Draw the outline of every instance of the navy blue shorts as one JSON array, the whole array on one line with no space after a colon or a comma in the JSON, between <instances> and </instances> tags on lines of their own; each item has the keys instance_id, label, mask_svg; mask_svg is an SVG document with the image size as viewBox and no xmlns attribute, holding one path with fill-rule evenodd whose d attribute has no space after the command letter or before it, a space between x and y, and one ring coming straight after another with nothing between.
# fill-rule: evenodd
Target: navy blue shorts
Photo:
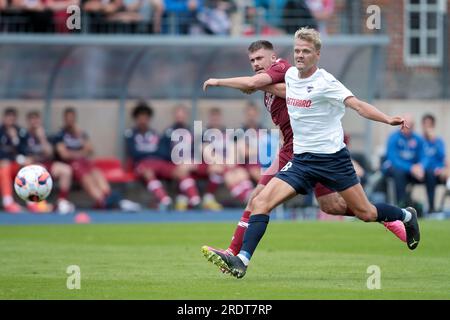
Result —
<instances>
[{"instance_id":1,"label":"navy blue shorts","mask_svg":"<svg viewBox=\"0 0 450 320\"><path fill-rule=\"evenodd\" d=\"M306 194L311 191L317 182L318 182L331 189L338 191L342 191L359 183L359 179L357 176L351 161L350 154L346 147L333 154L323 154L309 153L295 154L293 158L280 170L276 177L284 181L294 188L298 194Z\"/></svg>"}]
</instances>

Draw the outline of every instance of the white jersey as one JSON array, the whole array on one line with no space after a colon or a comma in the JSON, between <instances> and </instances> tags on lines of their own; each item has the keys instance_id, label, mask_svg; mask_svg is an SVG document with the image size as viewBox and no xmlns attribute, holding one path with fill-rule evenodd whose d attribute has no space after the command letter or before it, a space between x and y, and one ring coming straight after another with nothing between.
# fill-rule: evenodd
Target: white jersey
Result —
<instances>
[{"instance_id":1,"label":"white jersey","mask_svg":"<svg viewBox=\"0 0 450 320\"><path fill-rule=\"evenodd\" d=\"M344 99L354 95L347 88L332 75L323 69L318 68L314 74L307 78L303 79L298 76L298 68L292 67L287 70L285 77L286 87L286 101L294 138L294 154L300 154L306 152L324 154L328 154L335 153L345 147L343 130L341 120L345 112Z\"/></svg>"}]
</instances>

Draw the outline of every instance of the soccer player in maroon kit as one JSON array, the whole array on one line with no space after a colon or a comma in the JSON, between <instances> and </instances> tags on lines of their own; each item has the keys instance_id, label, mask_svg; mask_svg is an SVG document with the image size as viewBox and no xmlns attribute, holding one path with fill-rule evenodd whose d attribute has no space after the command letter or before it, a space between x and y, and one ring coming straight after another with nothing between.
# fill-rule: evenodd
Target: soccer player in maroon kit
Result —
<instances>
[{"instance_id":1,"label":"soccer player in maroon kit","mask_svg":"<svg viewBox=\"0 0 450 320\"><path fill-rule=\"evenodd\" d=\"M230 245L225 254L237 255L241 248L245 231L248 227L248 223L252 210L252 201L263 189L271 179L293 156L293 135L285 98L285 87L284 80L285 74L291 65L285 60L277 58L272 44L264 39L251 43L248 49L249 59L255 75L250 77L244 77L217 79L212 78L205 81L203 87L204 91L211 86L220 86L238 89L246 93L251 93L257 90L265 91L264 103L272 118L274 124L278 126L282 134L283 144L271 166L265 171L253 192L236 229ZM318 182L313 190L322 211L332 215L341 215L354 216L341 196L333 190L327 188ZM406 241L406 234L404 226L401 221L383 223L387 228L403 241ZM206 258L214 263L214 251L224 251L203 245L202 251Z\"/></svg>"}]
</instances>

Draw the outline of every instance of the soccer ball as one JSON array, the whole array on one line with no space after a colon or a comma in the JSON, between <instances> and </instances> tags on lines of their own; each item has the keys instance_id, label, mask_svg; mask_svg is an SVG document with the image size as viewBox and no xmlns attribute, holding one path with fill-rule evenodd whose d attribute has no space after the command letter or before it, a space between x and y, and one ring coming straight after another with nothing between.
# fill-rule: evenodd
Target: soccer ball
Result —
<instances>
[{"instance_id":1,"label":"soccer ball","mask_svg":"<svg viewBox=\"0 0 450 320\"><path fill-rule=\"evenodd\" d=\"M30 201L37 202L41 201L47 198L52 190L53 182L51 177L48 171L44 167L37 165L29 165L22 168L17 174L14 181L14 187L17 194L20 198L26 201Z\"/></svg>"}]
</instances>

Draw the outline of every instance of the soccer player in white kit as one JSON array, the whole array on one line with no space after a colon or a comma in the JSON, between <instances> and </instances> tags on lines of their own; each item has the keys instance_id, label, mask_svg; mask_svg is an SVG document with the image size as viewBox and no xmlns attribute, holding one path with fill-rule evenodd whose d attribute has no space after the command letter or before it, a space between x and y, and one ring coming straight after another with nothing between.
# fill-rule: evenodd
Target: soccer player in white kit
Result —
<instances>
[{"instance_id":1,"label":"soccer player in white kit","mask_svg":"<svg viewBox=\"0 0 450 320\"><path fill-rule=\"evenodd\" d=\"M237 278L244 276L251 257L267 227L271 210L283 202L298 194L306 194L318 182L340 193L355 216L366 222L403 221L406 230L408 248L412 250L416 248L420 239L420 234L416 210L410 207L403 209L383 203L374 205L369 202L353 168L349 153L343 140L343 130L341 122L346 107L353 109L365 118L395 126L408 126L401 117L390 117L369 104L356 98L347 88L330 74L317 66L320 56L321 42L319 33L313 29L301 28L295 33L294 52L295 67L289 68L285 76L286 88L286 99L290 120L294 135L294 157L266 186L254 200L254 206L244 238L243 245L238 256L220 256L223 268Z\"/></svg>"}]
</instances>

